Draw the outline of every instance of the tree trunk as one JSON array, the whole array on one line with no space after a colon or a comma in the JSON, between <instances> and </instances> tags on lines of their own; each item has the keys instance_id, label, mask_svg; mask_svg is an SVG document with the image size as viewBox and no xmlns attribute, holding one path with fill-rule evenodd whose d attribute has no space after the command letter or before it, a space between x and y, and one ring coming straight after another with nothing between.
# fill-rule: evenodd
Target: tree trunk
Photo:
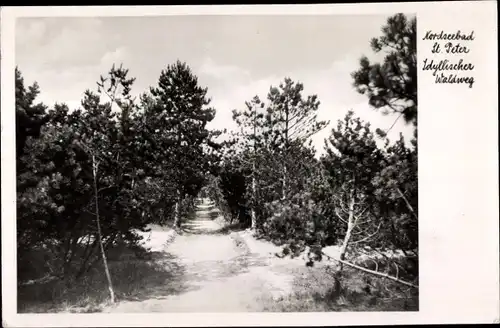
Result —
<instances>
[{"instance_id":1,"label":"tree trunk","mask_svg":"<svg viewBox=\"0 0 500 328\"><path fill-rule=\"evenodd\" d=\"M254 230L256 229L256 214L255 210L256 194L256 188L255 169L255 162L253 165L252 188L252 197L251 216L251 229Z\"/></svg>"},{"instance_id":2,"label":"tree trunk","mask_svg":"<svg viewBox=\"0 0 500 328\"><path fill-rule=\"evenodd\" d=\"M348 224L346 234L344 238L343 243L340 250L340 260L344 260L348 245L352 235L352 230L353 232L355 222L354 221L354 194L355 193L351 192L351 196L349 202ZM342 262L340 262L340 270L342 270L343 266L342 267Z\"/></svg>"},{"instance_id":3,"label":"tree trunk","mask_svg":"<svg viewBox=\"0 0 500 328\"><path fill-rule=\"evenodd\" d=\"M283 185L282 196L282 200L286 200L287 196L287 169L286 164L284 164L283 177Z\"/></svg>"},{"instance_id":4,"label":"tree trunk","mask_svg":"<svg viewBox=\"0 0 500 328\"><path fill-rule=\"evenodd\" d=\"M78 279L87 271L87 267L86 267L88 262L91 258L93 252L94 252L97 245L96 240L91 244L90 248L83 258L83 262L81 263L80 268L76 276L76 279Z\"/></svg>"},{"instance_id":5,"label":"tree trunk","mask_svg":"<svg viewBox=\"0 0 500 328\"><path fill-rule=\"evenodd\" d=\"M256 201L256 163L255 165L256 157L256 146L257 148L255 137L256 139L256 113L254 108L253 134L253 149L252 170L252 195L251 216L251 230L256 230L256 215L255 211Z\"/></svg>"},{"instance_id":6,"label":"tree trunk","mask_svg":"<svg viewBox=\"0 0 500 328\"><path fill-rule=\"evenodd\" d=\"M180 215L180 201L181 203L180 191L181 190L177 189L177 200L175 204L174 217L174 225L175 227L180 228L181 224Z\"/></svg>"},{"instance_id":7,"label":"tree trunk","mask_svg":"<svg viewBox=\"0 0 500 328\"><path fill-rule=\"evenodd\" d=\"M93 176L95 199L95 212L99 244L103 261L105 272L108 283L108 288L110 295L111 303L115 303L115 296L114 291L112 285L111 277L108 266L104 248L102 239L102 235L99 214L99 209L97 189L97 177L96 179L97 171L97 164L94 155L93 157Z\"/></svg>"},{"instance_id":8,"label":"tree trunk","mask_svg":"<svg viewBox=\"0 0 500 328\"><path fill-rule=\"evenodd\" d=\"M287 195L287 167L286 163L287 159L289 142L289 112L288 103L285 108L285 141L285 146L283 160L284 169L283 170L283 182L282 199L286 201Z\"/></svg>"}]
</instances>

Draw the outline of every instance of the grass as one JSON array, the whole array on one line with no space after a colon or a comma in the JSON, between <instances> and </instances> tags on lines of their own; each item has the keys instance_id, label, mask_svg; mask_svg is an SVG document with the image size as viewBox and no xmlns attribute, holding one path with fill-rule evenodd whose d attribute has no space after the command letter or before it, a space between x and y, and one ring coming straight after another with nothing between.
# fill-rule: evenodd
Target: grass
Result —
<instances>
[{"instance_id":1,"label":"grass","mask_svg":"<svg viewBox=\"0 0 500 328\"><path fill-rule=\"evenodd\" d=\"M35 284L18 287L18 313L75 312L81 313L90 312L98 312L108 305L109 297L108 286L102 265L98 265L79 281L64 281L58 280L43 284ZM110 272L117 300L141 300L156 297L165 293L172 294L181 293L187 289L183 281L184 268L177 265L175 259L165 253L153 253L150 259L136 259L131 251L124 252L122 257L109 262Z\"/></svg>"},{"instance_id":2,"label":"grass","mask_svg":"<svg viewBox=\"0 0 500 328\"><path fill-rule=\"evenodd\" d=\"M418 292L414 289L409 289L395 282L364 273L354 269L345 268L340 282L342 288L337 288L332 274L326 266L321 267L305 267L291 269L294 276L293 291L290 295L277 299L269 299L263 300L263 310L267 312L304 312L359 311L418 311Z\"/></svg>"},{"instance_id":3,"label":"grass","mask_svg":"<svg viewBox=\"0 0 500 328\"><path fill-rule=\"evenodd\" d=\"M337 311L418 311L418 290L411 289L392 281L346 267L340 280L341 289L336 284L329 266L321 265L313 267L284 265L276 268L294 277L291 294L275 299L269 296L257 301L262 312L314 312ZM174 257L164 252L154 252L143 258L137 258L134 251L122 248L109 251L109 265L117 300L135 300L158 299L165 295L179 294L189 290L186 280L185 268L179 265ZM98 265L79 281L53 281L43 284L36 284L18 287L18 312L24 313L70 312L77 313L99 312L108 305L109 296L107 282L100 261ZM365 263L355 263L371 269L387 270L392 276L397 274L406 280L412 280L404 276L404 269L419 263L399 263L403 271L394 272L397 268L378 261L379 265L375 268L372 260ZM231 225L226 223L220 232L229 232L240 229L238 223ZM168 231L168 227L152 226L153 231ZM224 220L221 216L213 216L214 221ZM39 261L38 266L42 265L44 261ZM242 241L234 240L238 244Z\"/></svg>"}]
</instances>

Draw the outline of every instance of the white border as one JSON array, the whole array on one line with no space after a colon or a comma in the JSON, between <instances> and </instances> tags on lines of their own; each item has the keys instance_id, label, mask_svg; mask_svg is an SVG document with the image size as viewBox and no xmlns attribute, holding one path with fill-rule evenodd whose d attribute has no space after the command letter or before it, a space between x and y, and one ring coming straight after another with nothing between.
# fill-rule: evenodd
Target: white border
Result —
<instances>
[{"instance_id":1,"label":"white border","mask_svg":"<svg viewBox=\"0 0 500 328\"><path fill-rule=\"evenodd\" d=\"M354 325L446 323L491 323L499 318L499 275L498 148L497 140L498 122L498 54L496 1L481 1L453 2L392 3L376 4L215 6L32 7L3 7L1 13L1 47L2 191L2 309L3 325L16 327L127 326L242 326ZM473 28L478 39L472 44L476 84L470 91L460 86L436 86L430 75L419 71L419 168L420 312L366 313L289 313L199 314L187 313L165 314L16 314L15 180L14 70L15 64L14 41L15 29L14 22L17 17L69 16L73 17L110 16L211 15L312 15L347 14L391 14L396 12L417 13L419 66L423 57L430 55L427 44L420 39L426 29L465 30Z\"/></svg>"}]
</instances>

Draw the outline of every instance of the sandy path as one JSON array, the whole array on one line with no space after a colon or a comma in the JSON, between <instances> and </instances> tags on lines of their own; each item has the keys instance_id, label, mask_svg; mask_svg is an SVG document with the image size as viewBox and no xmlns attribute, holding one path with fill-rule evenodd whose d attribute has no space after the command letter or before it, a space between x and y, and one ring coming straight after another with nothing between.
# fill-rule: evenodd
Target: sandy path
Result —
<instances>
[{"instance_id":1,"label":"sandy path","mask_svg":"<svg viewBox=\"0 0 500 328\"><path fill-rule=\"evenodd\" d=\"M155 297L139 301L123 301L112 308L108 308L105 312L236 312L261 311L261 297L276 297L291 292L291 279L271 256L252 254L244 247L237 247L235 241L228 235L217 233L220 228L210 217L210 213L206 207L200 206L197 212L196 219L184 224L184 233L178 235L175 239L164 251L166 257L165 264L170 265L175 261L175 267L182 268L182 273L173 276L183 288L177 293L170 292L169 288L158 286ZM175 283L168 280L168 284Z\"/></svg>"}]
</instances>

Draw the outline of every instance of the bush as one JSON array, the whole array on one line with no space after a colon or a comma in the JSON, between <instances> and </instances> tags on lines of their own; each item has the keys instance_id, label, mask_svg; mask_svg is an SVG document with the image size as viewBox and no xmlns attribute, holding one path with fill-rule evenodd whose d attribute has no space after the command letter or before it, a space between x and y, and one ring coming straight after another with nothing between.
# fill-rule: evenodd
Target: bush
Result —
<instances>
[{"instance_id":1,"label":"bush","mask_svg":"<svg viewBox=\"0 0 500 328\"><path fill-rule=\"evenodd\" d=\"M307 192L295 194L293 197L283 201L275 201L266 205L266 210L274 214L263 223L263 229L268 239L279 245L287 244L289 249L284 252L296 255L304 250L306 246L318 246L325 247L332 238L327 233L329 228L330 222L320 211L320 207L311 199L311 195Z\"/></svg>"}]
</instances>

